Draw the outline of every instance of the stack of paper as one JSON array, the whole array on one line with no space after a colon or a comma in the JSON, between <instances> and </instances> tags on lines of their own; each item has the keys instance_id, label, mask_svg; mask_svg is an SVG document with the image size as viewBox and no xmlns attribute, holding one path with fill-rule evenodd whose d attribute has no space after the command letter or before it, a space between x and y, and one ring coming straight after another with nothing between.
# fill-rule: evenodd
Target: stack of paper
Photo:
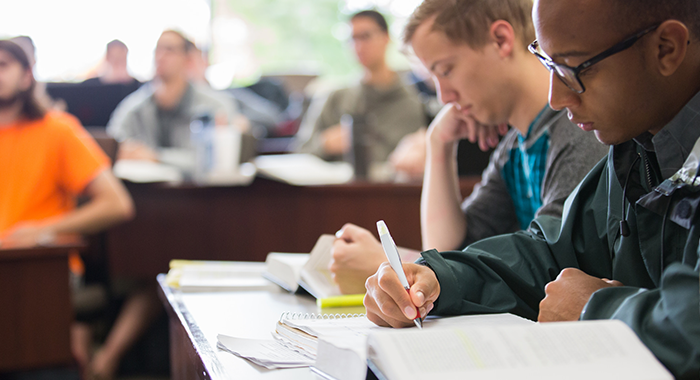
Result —
<instances>
[{"instance_id":1,"label":"stack of paper","mask_svg":"<svg viewBox=\"0 0 700 380\"><path fill-rule=\"evenodd\" d=\"M262 277L263 267L255 263L216 261L206 261L172 260L170 264L170 270L167 275L166 280L169 286L179 289L184 292L202 291L261 290L270 288L271 284Z\"/></svg>"},{"instance_id":2,"label":"stack of paper","mask_svg":"<svg viewBox=\"0 0 700 380\"><path fill-rule=\"evenodd\" d=\"M261 340L237 338L219 334L218 339L217 347L223 350L250 361L257 365L270 369L292 368L305 367L313 364L314 359L307 356L299 352L289 349L275 340Z\"/></svg>"}]
</instances>

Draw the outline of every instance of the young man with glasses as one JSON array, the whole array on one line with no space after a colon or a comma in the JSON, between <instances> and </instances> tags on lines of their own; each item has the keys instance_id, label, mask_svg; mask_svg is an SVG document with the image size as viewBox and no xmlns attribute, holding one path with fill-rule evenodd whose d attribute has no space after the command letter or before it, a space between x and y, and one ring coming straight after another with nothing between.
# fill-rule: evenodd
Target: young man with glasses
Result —
<instances>
[{"instance_id":1,"label":"young man with glasses","mask_svg":"<svg viewBox=\"0 0 700 380\"><path fill-rule=\"evenodd\" d=\"M538 41L530 47L552 73L550 80L550 105L557 110L566 108L569 118L584 130L593 130L600 141L612 146L607 159L596 166L568 198L562 220L539 216L530 230L474 243L463 252L424 252L419 264L408 264L404 267L412 287L408 296L389 267L384 265L368 281L368 295L365 300L369 318L380 325L409 326L418 305L422 315L511 312L544 322L585 319L618 319L628 324L677 379L697 379L700 374L700 317L698 205L700 201L699 161L700 153L700 4L695 0L656 1L652 0L537 0L533 12Z\"/></svg>"}]
</instances>

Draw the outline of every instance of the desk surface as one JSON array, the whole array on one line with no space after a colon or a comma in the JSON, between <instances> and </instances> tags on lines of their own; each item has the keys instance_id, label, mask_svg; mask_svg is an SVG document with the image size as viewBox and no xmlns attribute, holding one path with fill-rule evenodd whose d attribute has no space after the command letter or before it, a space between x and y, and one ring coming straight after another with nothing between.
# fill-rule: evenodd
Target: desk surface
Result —
<instances>
[{"instance_id":1,"label":"desk surface","mask_svg":"<svg viewBox=\"0 0 700 380\"><path fill-rule=\"evenodd\" d=\"M217 348L217 334L223 334L242 338L261 339L272 339L271 333L281 314L286 311L310 313L318 311L315 302L311 297L293 295L270 283L270 288L263 290L196 293L185 293L169 288L165 282L165 275L158 275L160 293L170 319L172 380L197 378L210 379L316 379L320 378L307 368L275 370L267 370ZM242 263L242 265L252 265L263 270L265 263Z\"/></svg>"}]
</instances>

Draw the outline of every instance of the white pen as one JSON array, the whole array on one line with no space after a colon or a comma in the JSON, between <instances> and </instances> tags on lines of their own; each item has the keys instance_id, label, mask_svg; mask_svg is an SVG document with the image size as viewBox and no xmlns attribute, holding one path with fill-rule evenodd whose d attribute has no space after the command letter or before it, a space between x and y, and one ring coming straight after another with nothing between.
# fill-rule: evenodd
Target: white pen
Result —
<instances>
[{"instance_id":1,"label":"white pen","mask_svg":"<svg viewBox=\"0 0 700 380\"><path fill-rule=\"evenodd\" d=\"M392 268L396 273L402 285L410 295L410 288L402 266L401 259L396 245L392 238L384 221L381 220L377 222L377 227L383 249L387 257ZM422 321L420 317L420 312L418 307L416 306L417 317L413 321L419 329L422 329Z\"/></svg>"}]
</instances>

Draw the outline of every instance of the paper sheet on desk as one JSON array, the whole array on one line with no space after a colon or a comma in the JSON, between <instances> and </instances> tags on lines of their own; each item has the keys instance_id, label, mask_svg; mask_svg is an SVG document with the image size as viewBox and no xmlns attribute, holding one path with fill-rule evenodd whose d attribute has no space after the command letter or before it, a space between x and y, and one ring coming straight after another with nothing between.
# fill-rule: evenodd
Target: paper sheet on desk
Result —
<instances>
[{"instance_id":1,"label":"paper sheet on desk","mask_svg":"<svg viewBox=\"0 0 700 380\"><path fill-rule=\"evenodd\" d=\"M115 164L113 170L115 177L132 182L139 183L166 182L181 182L183 179L183 174L179 169L173 166L142 160L118 160Z\"/></svg>"},{"instance_id":2,"label":"paper sheet on desk","mask_svg":"<svg viewBox=\"0 0 700 380\"><path fill-rule=\"evenodd\" d=\"M217 338L218 340L217 347L223 350L250 361L257 365L270 369L293 368L306 367L314 363L314 360L303 355L286 347L277 341L273 340L261 340L237 338L219 334Z\"/></svg>"}]
</instances>

